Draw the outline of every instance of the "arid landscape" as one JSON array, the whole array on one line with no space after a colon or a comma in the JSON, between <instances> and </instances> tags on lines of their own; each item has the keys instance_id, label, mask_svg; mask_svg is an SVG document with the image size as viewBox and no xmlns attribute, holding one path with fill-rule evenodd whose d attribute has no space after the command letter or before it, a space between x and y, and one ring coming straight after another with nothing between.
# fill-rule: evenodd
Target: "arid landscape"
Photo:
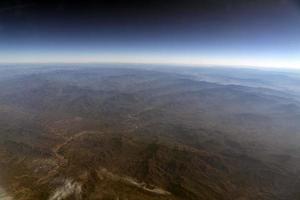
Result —
<instances>
[{"instance_id":1,"label":"arid landscape","mask_svg":"<svg viewBox=\"0 0 300 200\"><path fill-rule=\"evenodd\" d=\"M63 0L0 0L0 200L300 200L300 0Z\"/></svg>"},{"instance_id":2,"label":"arid landscape","mask_svg":"<svg viewBox=\"0 0 300 200\"><path fill-rule=\"evenodd\" d=\"M300 81L300 74L284 72L269 72L258 70L199 68L137 67L122 67L117 65L113 67L78 66L74 67L2 67L0 81L0 186L0 199L35 200L89 199L94 200L153 200L295 200L300 199L300 123L300 94L297 85Z\"/></svg>"}]
</instances>

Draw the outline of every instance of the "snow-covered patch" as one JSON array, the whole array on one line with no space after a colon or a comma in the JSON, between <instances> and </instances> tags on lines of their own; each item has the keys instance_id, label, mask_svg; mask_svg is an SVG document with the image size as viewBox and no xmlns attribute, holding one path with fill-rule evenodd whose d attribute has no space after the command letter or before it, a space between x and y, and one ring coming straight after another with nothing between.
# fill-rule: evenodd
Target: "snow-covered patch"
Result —
<instances>
[{"instance_id":1,"label":"snow-covered patch","mask_svg":"<svg viewBox=\"0 0 300 200\"><path fill-rule=\"evenodd\" d=\"M50 196L49 200L63 200L67 198L67 197L74 196L75 199L80 200L81 198L82 185L81 184L70 179L66 179L64 182L64 184L56 189L53 194L53 195Z\"/></svg>"}]
</instances>

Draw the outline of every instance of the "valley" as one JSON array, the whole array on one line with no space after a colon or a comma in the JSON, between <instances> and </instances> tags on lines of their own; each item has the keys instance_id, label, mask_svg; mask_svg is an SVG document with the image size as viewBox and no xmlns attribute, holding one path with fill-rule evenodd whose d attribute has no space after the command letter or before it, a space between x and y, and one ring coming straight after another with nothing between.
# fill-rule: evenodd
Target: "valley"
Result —
<instances>
[{"instance_id":1,"label":"valley","mask_svg":"<svg viewBox=\"0 0 300 200\"><path fill-rule=\"evenodd\" d=\"M0 79L0 164L4 190L0 192L3 197L21 200L103 199L188 200L282 200L299 199L300 175L300 128L299 124L300 112L300 104L295 90L285 93L280 89L251 85L246 77L247 83L226 84L199 78L203 69L189 69L170 71L170 69L150 69L107 67L79 67L56 69L43 71L36 69L29 73ZM231 74L222 74L229 79ZM215 76L212 69L210 76Z\"/></svg>"}]
</instances>

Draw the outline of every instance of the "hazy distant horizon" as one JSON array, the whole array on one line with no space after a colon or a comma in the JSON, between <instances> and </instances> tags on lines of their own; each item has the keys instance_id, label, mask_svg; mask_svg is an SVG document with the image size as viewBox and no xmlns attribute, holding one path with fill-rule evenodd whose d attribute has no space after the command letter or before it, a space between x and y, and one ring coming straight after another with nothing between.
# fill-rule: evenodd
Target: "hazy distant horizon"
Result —
<instances>
[{"instance_id":1,"label":"hazy distant horizon","mask_svg":"<svg viewBox=\"0 0 300 200\"><path fill-rule=\"evenodd\" d=\"M274 71L283 72L293 72L297 73L300 72L300 68L286 67L259 66L243 65L232 65L226 64L228 65L216 64L190 64L178 63L180 64L172 63L154 63L148 62L150 63L142 62L112 62L114 61L108 62L58 62L52 61L54 62L0 62L0 67L22 66L39 67L46 66L50 67L63 66L61 65L70 66L77 65L81 67L85 65L88 67L90 66L97 67L97 66L102 67L109 67L113 66L124 67L131 67L135 68L152 67L156 68L159 67L164 67L187 68L208 68L215 69L213 68L228 69L252 70Z\"/></svg>"},{"instance_id":2,"label":"hazy distant horizon","mask_svg":"<svg viewBox=\"0 0 300 200\"><path fill-rule=\"evenodd\" d=\"M110 2L97 3L97 1L79 2L74 3L70 1L48 2L33 1L29 4L8 3L0 9L0 62L104 62L147 63L198 65L263 66L263 67L300 69L300 3L296 0L288 0L282 1L276 0L260 1L238 0L228 1L224 0L216 1L173 1L153 2L144 3L132 1L126 3Z\"/></svg>"}]
</instances>

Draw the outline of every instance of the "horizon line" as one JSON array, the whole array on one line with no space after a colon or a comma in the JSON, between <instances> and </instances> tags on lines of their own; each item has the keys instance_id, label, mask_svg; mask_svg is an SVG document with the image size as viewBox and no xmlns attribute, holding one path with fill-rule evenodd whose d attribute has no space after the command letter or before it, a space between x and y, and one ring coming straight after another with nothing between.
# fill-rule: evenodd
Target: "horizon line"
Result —
<instances>
[{"instance_id":1,"label":"horizon line","mask_svg":"<svg viewBox=\"0 0 300 200\"><path fill-rule=\"evenodd\" d=\"M78 62L68 61L35 61L13 62L1 62L0 60L0 65L58 65L62 64L67 65L81 65L86 64L90 65L94 64L127 65L147 65L156 66L161 65L165 66L182 67L203 68L203 67L214 68L225 68L246 69L268 70L293 71L300 71L300 65L298 69L298 67L290 67L266 66L258 65L236 64L224 64L206 63L208 64L202 63L176 63L168 62L170 63L164 62L137 62L133 61L129 62L113 61L82 61Z\"/></svg>"}]
</instances>

